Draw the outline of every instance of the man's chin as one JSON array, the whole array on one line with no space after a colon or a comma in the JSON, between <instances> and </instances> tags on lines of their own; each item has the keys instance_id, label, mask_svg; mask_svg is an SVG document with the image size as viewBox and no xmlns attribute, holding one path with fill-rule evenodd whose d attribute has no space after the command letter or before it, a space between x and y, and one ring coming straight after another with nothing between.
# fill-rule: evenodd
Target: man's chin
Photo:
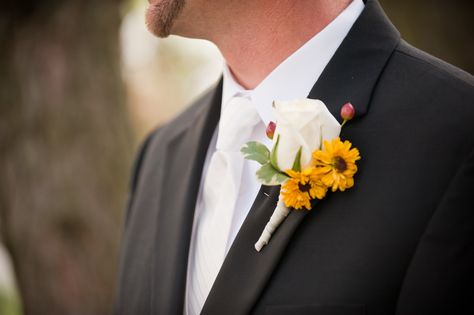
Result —
<instances>
[{"instance_id":1,"label":"man's chin","mask_svg":"<svg viewBox=\"0 0 474 315\"><path fill-rule=\"evenodd\" d=\"M161 15L161 9L154 4L150 4L147 8L145 14L145 22L148 29L151 33L158 37L164 38L165 37L169 36L170 32L170 30L165 29Z\"/></svg>"},{"instance_id":2,"label":"man's chin","mask_svg":"<svg viewBox=\"0 0 474 315\"><path fill-rule=\"evenodd\" d=\"M145 16L145 20L148 30L155 35L162 38L168 37L171 33L173 24L175 20L178 16L181 11L184 4L183 0L160 0L156 1L151 1L146 11Z\"/></svg>"}]
</instances>

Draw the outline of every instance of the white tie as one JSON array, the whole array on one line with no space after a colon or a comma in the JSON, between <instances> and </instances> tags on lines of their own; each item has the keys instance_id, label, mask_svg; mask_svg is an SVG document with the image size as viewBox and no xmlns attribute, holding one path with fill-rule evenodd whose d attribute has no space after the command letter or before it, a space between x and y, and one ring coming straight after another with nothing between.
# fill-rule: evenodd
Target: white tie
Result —
<instances>
[{"instance_id":1,"label":"white tie","mask_svg":"<svg viewBox=\"0 0 474 315\"><path fill-rule=\"evenodd\" d=\"M245 97L233 97L222 109L219 125L216 149L211 158L208 170L204 181L201 212L196 226L195 237L194 259L190 260L189 288L187 299L187 315L195 315L199 314L209 293L224 260L236 201L239 193L244 160L240 150L241 146L248 141L255 126L260 120L253 104Z\"/></svg>"}]
</instances>

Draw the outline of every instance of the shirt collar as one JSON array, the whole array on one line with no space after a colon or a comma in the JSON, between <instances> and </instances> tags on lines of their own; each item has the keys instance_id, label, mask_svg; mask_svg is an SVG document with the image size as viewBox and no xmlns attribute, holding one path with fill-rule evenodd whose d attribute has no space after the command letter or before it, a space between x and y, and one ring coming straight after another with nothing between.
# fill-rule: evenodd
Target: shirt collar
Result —
<instances>
[{"instance_id":1,"label":"shirt collar","mask_svg":"<svg viewBox=\"0 0 474 315\"><path fill-rule=\"evenodd\" d=\"M272 109L272 104L274 100L289 100L306 98L312 88L336 51L363 10L365 6L362 0L354 0L349 6L336 17L333 21L280 64L253 90L247 90L236 82L227 65L224 66L223 77L223 83L222 106L225 106L229 99L235 96L245 96L250 98L262 120L266 125L274 119Z\"/></svg>"}]
</instances>

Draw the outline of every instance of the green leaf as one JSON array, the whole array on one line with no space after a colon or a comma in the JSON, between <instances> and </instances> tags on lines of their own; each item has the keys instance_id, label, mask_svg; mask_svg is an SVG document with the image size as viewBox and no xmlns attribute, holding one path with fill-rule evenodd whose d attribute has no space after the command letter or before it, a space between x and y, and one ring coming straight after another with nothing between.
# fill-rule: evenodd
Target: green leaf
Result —
<instances>
[{"instance_id":1,"label":"green leaf","mask_svg":"<svg viewBox=\"0 0 474 315\"><path fill-rule=\"evenodd\" d=\"M301 172L301 161L302 147L301 145L296 155L292 168L292 170L299 172Z\"/></svg>"},{"instance_id":2,"label":"green leaf","mask_svg":"<svg viewBox=\"0 0 474 315\"><path fill-rule=\"evenodd\" d=\"M266 163L258 170L256 174L258 179L263 185L270 186L274 186L279 185L286 181L289 177L285 174L275 169L271 164L272 163Z\"/></svg>"},{"instance_id":3,"label":"green leaf","mask_svg":"<svg viewBox=\"0 0 474 315\"><path fill-rule=\"evenodd\" d=\"M280 137L280 136L278 133L277 139L271 152L270 161L270 162L274 169L281 173L281 171L279 167L278 168L277 154Z\"/></svg>"},{"instance_id":4,"label":"green leaf","mask_svg":"<svg viewBox=\"0 0 474 315\"><path fill-rule=\"evenodd\" d=\"M242 154L243 154L245 159L257 161L259 163L263 165L264 164L269 163L270 159L270 152L268 148L264 145L261 143L254 141L250 141L245 144L240 150Z\"/></svg>"}]
</instances>

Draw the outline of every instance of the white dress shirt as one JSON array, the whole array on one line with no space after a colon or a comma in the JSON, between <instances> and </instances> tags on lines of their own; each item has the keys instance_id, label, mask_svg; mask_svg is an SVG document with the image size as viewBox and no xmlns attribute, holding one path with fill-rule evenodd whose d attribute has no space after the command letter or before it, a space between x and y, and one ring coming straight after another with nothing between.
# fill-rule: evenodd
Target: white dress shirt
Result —
<instances>
[{"instance_id":1,"label":"white dress shirt","mask_svg":"<svg viewBox=\"0 0 474 315\"><path fill-rule=\"evenodd\" d=\"M363 0L354 0L344 11L322 30L291 55L279 65L253 90L246 90L235 81L227 66L224 66L223 81L222 106L235 96L248 96L256 108L261 120L252 130L252 139L271 147L271 140L266 137L265 129L268 123L275 120L272 111L272 101L277 100L289 100L306 98L321 74L357 19L364 8ZM229 250L256 197L261 185L256 179L255 173L260 165L255 162L246 160L244 164L239 194L237 198L226 246L226 252ZM201 183L197 201L189 256L187 277L189 280L195 254L195 236L196 224L199 224L199 216L207 209L202 209L202 193L203 181L209 165L210 158L215 150L218 131L217 129L209 146L204 166ZM189 315L187 300L190 288L186 285L186 299L184 313Z\"/></svg>"}]
</instances>

